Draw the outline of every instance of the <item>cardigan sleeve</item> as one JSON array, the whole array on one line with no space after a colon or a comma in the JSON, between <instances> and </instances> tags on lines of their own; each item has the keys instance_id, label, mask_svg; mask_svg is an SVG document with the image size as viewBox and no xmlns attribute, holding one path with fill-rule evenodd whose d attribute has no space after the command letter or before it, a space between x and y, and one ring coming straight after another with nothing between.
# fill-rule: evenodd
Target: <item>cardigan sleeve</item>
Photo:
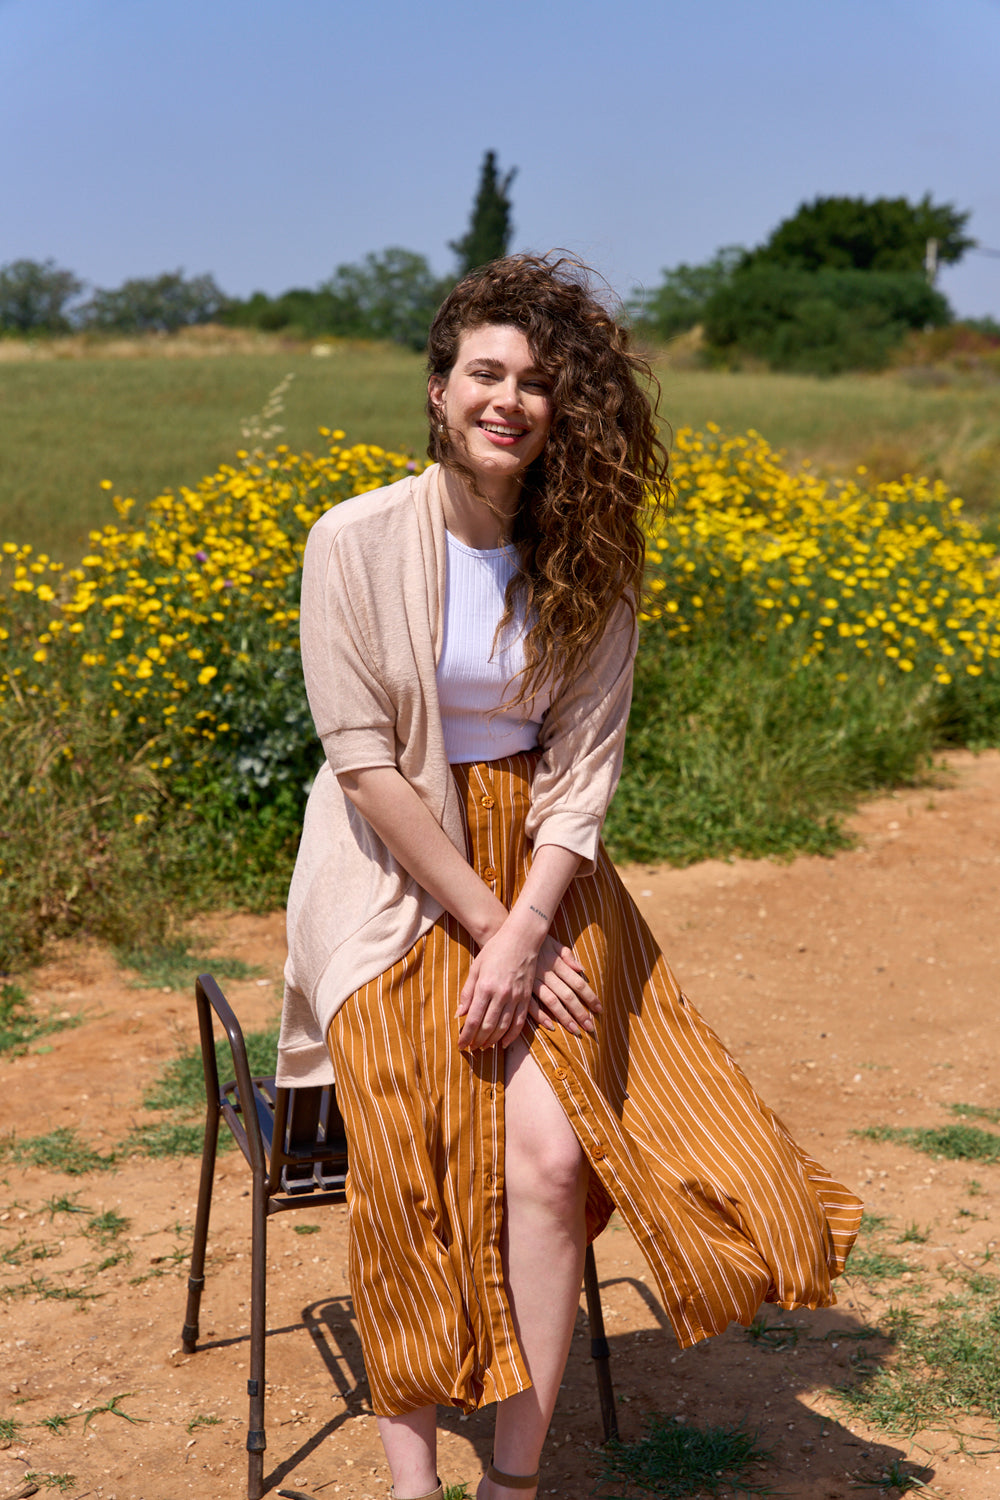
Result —
<instances>
[{"instance_id":1,"label":"cardigan sleeve","mask_svg":"<svg viewBox=\"0 0 1000 1500\"><path fill-rule=\"evenodd\" d=\"M366 618L368 584L362 560L352 557L352 547L340 531L322 527L321 522L311 531L304 556L300 629L303 670L312 717L334 773L376 766L396 765L396 714L373 648Z\"/></svg>"},{"instance_id":2,"label":"cardigan sleeve","mask_svg":"<svg viewBox=\"0 0 1000 1500\"><path fill-rule=\"evenodd\" d=\"M573 681L560 689L543 723L540 739L542 756L535 773L526 830L535 847L554 843L578 853L583 861L579 874L586 875L594 871L603 822L621 771L637 640L635 620L627 605L621 603L588 664Z\"/></svg>"}]
</instances>

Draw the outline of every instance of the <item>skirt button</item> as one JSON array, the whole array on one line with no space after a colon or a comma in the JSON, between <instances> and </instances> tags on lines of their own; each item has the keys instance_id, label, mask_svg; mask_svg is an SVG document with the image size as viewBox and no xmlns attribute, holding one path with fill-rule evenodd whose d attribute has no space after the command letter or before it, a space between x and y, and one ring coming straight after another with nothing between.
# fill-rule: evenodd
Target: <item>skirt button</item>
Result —
<instances>
[{"instance_id":1,"label":"skirt button","mask_svg":"<svg viewBox=\"0 0 1000 1500\"><path fill-rule=\"evenodd\" d=\"M492 867L487 867L482 874L483 879L488 882L492 882L496 880L496 870Z\"/></svg>"},{"instance_id":2,"label":"skirt button","mask_svg":"<svg viewBox=\"0 0 1000 1500\"><path fill-rule=\"evenodd\" d=\"M489 794L482 797L481 802L482 807L489 809L493 808L495 805L495 798Z\"/></svg>"}]
</instances>

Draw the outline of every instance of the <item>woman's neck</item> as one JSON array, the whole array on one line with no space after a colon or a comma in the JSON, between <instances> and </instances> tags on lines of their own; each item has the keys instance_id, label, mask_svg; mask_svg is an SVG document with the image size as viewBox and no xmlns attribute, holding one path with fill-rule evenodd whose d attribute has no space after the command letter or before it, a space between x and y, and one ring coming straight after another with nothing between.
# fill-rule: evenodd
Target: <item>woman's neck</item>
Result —
<instances>
[{"instance_id":1,"label":"woman's neck","mask_svg":"<svg viewBox=\"0 0 1000 1500\"><path fill-rule=\"evenodd\" d=\"M487 500L482 499L472 493L461 476L442 466L440 470L440 492L446 529L461 543L476 550L494 550L509 541L513 519L516 514L520 498L520 485L507 485L502 494L486 492Z\"/></svg>"}]
</instances>

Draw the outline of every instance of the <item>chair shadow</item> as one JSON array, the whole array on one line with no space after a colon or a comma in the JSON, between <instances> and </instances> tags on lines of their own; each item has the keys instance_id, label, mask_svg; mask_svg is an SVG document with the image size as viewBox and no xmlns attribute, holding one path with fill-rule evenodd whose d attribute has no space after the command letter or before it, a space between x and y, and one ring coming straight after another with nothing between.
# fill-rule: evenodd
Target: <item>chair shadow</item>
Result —
<instances>
[{"instance_id":1,"label":"chair shadow","mask_svg":"<svg viewBox=\"0 0 1000 1500\"><path fill-rule=\"evenodd\" d=\"M852 1432L847 1414L842 1421L814 1411L800 1398L819 1389L834 1392L865 1371L877 1371L885 1362L893 1343L842 1307L789 1313L769 1305L762 1308L751 1331L733 1323L724 1334L683 1351L678 1350L666 1315L651 1287L635 1277L619 1277L601 1281L607 1308L615 1306L615 1288L628 1288L663 1334L646 1331L617 1334L610 1327L611 1369L618 1390L621 1438L628 1443L642 1436L647 1416L671 1417L697 1428L740 1425L760 1434L761 1444L775 1456L760 1472L778 1494L851 1498L865 1487L892 1493L889 1476L906 1474L922 1486L933 1481L935 1469L910 1459L906 1451L889 1443L864 1440ZM566 1401L558 1403L552 1426L561 1428L560 1405L572 1406L573 1389L583 1395L594 1378L588 1375L586 1318L579 1319L566 1379ZM551 1461L545 1471L557 1483L570 1477ZM592 1392L595 1425L600 1425L596 1394ZM850 1357L864 1350L863 1362ZM592 1490L600 1496L603 1484Z\"/></svg>"},{"instance_id":2,"label":"chair shadow","mask_svg":"<svg viewBox=\"0 0 1000 1500\"><path fill-rule=\"evenodd\" d=\"M353 1301L349 1295L320 1298L302 1309L301 1323L285 1329L269 1329L268 1334L293 1331L298 1332L305 1327L330 1377L335 1392L344 1404L342 1410L311 1435L264 1477L265 1493L273 1490L312 1455L335 1432L354 1417L369 1410L369 1394L360 1341L354 1321Z\"/></svg>"},{"instance_id":3,"label":"chair shadow","mask_svg":"<svg viewBox=\"0 0 1000 1500\"><path fill-rule=\"evenodd\" d=\"M933 1482L935 1470L912 1461L901 1447L859 1439L844 1421L814 1412L798 1398L821 1387L832 1391L848 1382L852 1350L864 1348L866 1369L881 1367L892 1344L842 1307L789 1314L771 1307L763 1309L752 1333L734 1324L721 1336L679 1352L666 1316L652 1289L640 1279L624 1276L601 1281L606 1311L614 1307L616 1290L626 1290L657 1328L618 1334L608 1328L622 1442L633 1442L642 1435L648 1415L673 1416L696 1428L741 1425L760 1433L762 1445L774 1450L774 1459L760 1471L777 1496L788 1494L850 1499L864 1489L888 1491L890 1475L907 1474L921 1486ZM594 1477L603 1434L586 1312L581 1308L543 1462L543 1490L555 1485L564 1493L600 1496L606 1486ZM268 1335L307 1331L344 1407L265 1476L265 1490L273 1492L349 1419L370 1409L368 1385L350 1296L321 1298L303 1308L301 1323L270 1329ZM484 1469L492 1451L493 1407L465 1416L447 1408L440 1411L441 1430L461 1435ZM235 1337L202 1346L221 1347L246 1341ZM727 1393L720 1412L720 1388Z\"/></svg>"}]
</instances>

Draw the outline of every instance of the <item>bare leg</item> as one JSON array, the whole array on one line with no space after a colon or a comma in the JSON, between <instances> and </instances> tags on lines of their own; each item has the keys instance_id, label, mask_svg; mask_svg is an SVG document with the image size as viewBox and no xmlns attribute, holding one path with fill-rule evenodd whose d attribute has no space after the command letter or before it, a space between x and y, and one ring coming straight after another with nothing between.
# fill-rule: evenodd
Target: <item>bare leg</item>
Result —
<instances>
[{"instance_id":1,"label":"bare leg","mask_svg":"<svg viewBox=\"0 0 1000 1500\"><path fill-rule=\"evenodd\" d=\"M377 1418L378 1427L392 1475L394 1495L403 1500L430 1495L437 1487L436 1460L436 1406L428 1405L415 1411L401 1416Z\"/></svg>"},{"instance_id":2,"label":"bare leg","mask_svg":"<svg viewBox=\"0 0 1000 1500\"><path fill-rule=\"evenodd\" d=\"M561 1105L525 1045L520 1039L507 1051L505 1093L505 1195L503 1249L508 1295L518 1338L533 1386L498 1405L493 1459L498 1469L516 1476L536 1473L566 1362L579 1303L585 1248L585 1209L588 1169L585 1157ZM527 1500L530 1491L505 1487L483 1478L477 1500Z\"/></svg>"}]
</instances>

